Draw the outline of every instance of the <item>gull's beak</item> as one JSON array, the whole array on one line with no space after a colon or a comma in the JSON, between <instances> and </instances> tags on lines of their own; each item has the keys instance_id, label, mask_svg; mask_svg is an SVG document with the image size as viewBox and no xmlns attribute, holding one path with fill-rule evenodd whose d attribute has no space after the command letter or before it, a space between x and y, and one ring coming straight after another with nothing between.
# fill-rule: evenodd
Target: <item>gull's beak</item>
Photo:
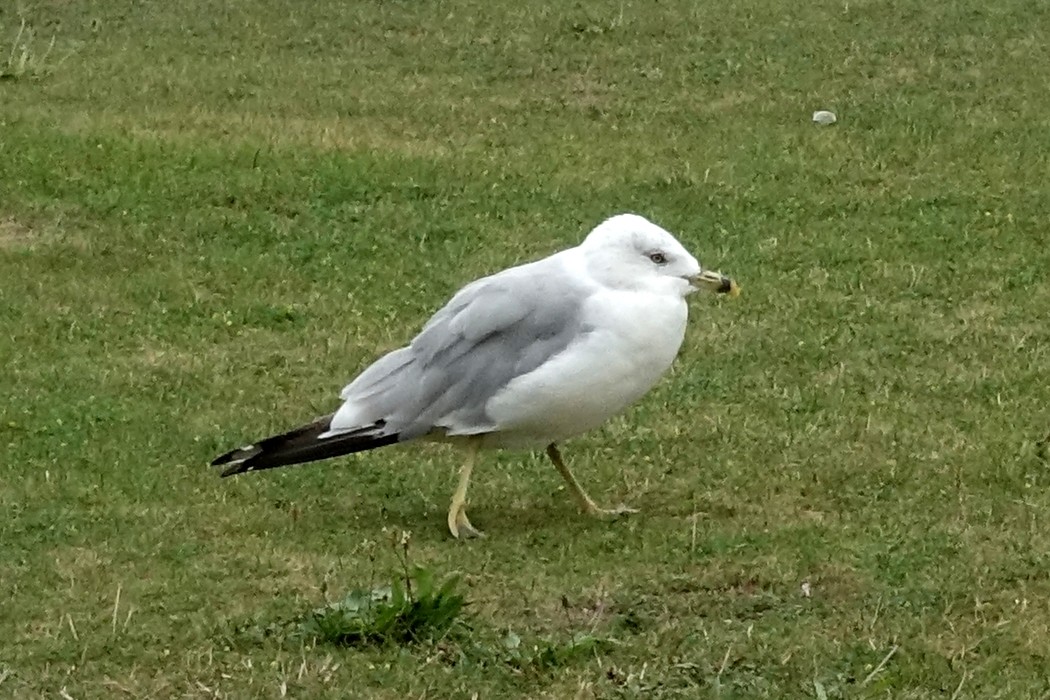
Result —
<instances>
[{"instance_id":1,"label":"gull's beak","mask_svg":"<svg viewBox=\"0 0 1050 700\"><path fill-rule=\"evenodd\" d=\"M732 297L738 296L740 292L740 287L734 280L717 272L705 270L698 274L689 278L689 282L694 288L706 290L721 294L727 294Z\"/></svg>"}]
</instances>

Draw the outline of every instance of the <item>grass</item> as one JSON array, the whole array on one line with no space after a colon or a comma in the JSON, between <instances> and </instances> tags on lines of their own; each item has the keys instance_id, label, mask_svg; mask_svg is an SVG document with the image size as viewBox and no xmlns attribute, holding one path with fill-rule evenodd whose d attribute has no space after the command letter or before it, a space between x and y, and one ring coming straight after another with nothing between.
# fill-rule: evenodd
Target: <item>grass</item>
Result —
<instances>
[{"instance_id":1,"label":"grass","mask_svg":"<svg viewBox=\"0 0 1050 700\"><path fill-rule=\"evenodd\" d=\"M340 600L329 603L312 611L299 622L302 631L320 641L350 646L372 644L408 644L441 639L449 635L461 620L461 614L466 601L456 590L459 585L459 576L453 576L439 584L431 571L423 567L409 565L409 533L404 531L397 548L401 550L403 573L394 577L389 585L353 590Z\"/></svg>"},{"instance_id":2,"label":"grass","mask_svg":"<svg viewBox=\"0 0 1050 700\"><path fill-rule=\"evenodd\" d=\"M1050 499L1046 220L1048 7L1026 0L939 2L538 3L190 2L52 3L0 8L0 37L9 42L23 21L72 57L34 80L0 80L0 353L4 393L0 413L0 697L92 697L1021 698L1050 693ZM689 334L673 373L629 413L566 445L566 457L599 501L639 506L641 514L613 525L584 520L540 456L492 454L477 469L470 516L490 537L466 545L449 540L443 523L459 457L441 447L393 448L334 463L220 482L204 465L220 450L328 411L341 384L382 352L402 344L457 287L478 276L573 244L599 219L625 209L646 214L675 232L707 264L733 274L745 287L739 303L695 299ZM401 571L384 533L412 530L414 560L441 579L460 574L472 631L466 641L356 647L233 634L254 620L287 620ZM808 122L814 109L833 109L840 121L825 129ZM611 640L565 654L578 639Z\"/></svg>"},{"instance_id":3,"label":"grass","mask_svg":"<svg viewBox=\"0 0 1050 700\"><path fill-rule=\"evenodd\" d=\"M22 17L5 61L0 64L0 81L6 80L37 79L47 77L64 61L52 62L51 60L56 38L53 34L50 41L45 44L36 41L33 31L27 24L26 19Z\"/></svg>"}]
</instances>

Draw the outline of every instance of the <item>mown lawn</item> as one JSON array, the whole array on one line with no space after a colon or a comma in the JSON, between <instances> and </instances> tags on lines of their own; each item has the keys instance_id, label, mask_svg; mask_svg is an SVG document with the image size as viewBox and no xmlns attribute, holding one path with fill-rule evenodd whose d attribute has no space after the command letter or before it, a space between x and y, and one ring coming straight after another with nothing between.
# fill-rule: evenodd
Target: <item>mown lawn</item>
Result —
<instances>
[{"instance_id":1,"label":"mown lawn","mask_svg":"<svg viewBox=\"0 0 1050 700\"><path fill-rule=\"evenodd\" d=\"M0 205L0 698L309 698L1036 698L1050 694L1050 339L1048 278L1050 5L1029 0L791 2L354 2L42 1L0 7ZM440 446L398 447L326 464L221 480L205 465L218 452L330 411L343 383L380 354L405 342L452 292L475 277L573 245L601 218L627 209L647 215L678 234L705 264L733 274L745 288L737 302L695 297L687 340L672 374L627 414L564 447L573 469L600 502L634 504L641 514L613 524L585 520L542 455L490 454L476 471L470 516L489 538L456 543L443 524L460 456ZM411 531L410 559L442 578L461 573L465 626L438 642L346 648L304 638L293 621L315 606L398 575L401 531ZM816 108L839 114L831 128L809 122Z\"/></svg>"}]
</instances>

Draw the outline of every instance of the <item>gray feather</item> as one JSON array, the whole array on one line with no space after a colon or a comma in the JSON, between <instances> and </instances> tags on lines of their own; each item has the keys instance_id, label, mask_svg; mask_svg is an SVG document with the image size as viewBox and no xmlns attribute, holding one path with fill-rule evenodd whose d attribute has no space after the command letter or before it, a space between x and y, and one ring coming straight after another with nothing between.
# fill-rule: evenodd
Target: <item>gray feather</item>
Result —
<instances>
[{"instance_id":1,"label":"gray feather","mask_svg":"<svg viewBox=\"0 0 1050 700\"><path fill-rule=\"evenodd\" d=\"M388 429L406 440L438 430L460 435L479 434L496 429L484 409L489 400L515 378L527 374L561 352L588 330L581 327L582 305L590 290L577 280L550 268L563 264L556 256L481 279L463 288L432 317L408 347L393 351L370 366L342 391L342 399L366 406L368 421L385 420Z\"/></svg>"}]
</instances>

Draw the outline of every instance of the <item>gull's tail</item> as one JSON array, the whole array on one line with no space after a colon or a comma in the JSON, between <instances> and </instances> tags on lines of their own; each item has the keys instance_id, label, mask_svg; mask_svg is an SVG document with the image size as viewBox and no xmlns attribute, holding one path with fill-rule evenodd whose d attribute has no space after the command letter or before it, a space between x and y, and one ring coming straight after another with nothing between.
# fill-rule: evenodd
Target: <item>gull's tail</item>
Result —
<instances>
[{"instance_id":1,"label":"gull's tail","mask_svg":"<svg viewBox=\"0 0 1050 700\"><path fill-rule=\"evenodd\" d=\"M282 434L269 437L254 444L232 450L214 459L211 466L229 465L220 473L224 477L242 473L310 462L364 451L392 444L398 442L398 434L383 433L384 421L350 431L327 435L333 414L329 414L310 423Z\"/></svg>"}]
</instances>

